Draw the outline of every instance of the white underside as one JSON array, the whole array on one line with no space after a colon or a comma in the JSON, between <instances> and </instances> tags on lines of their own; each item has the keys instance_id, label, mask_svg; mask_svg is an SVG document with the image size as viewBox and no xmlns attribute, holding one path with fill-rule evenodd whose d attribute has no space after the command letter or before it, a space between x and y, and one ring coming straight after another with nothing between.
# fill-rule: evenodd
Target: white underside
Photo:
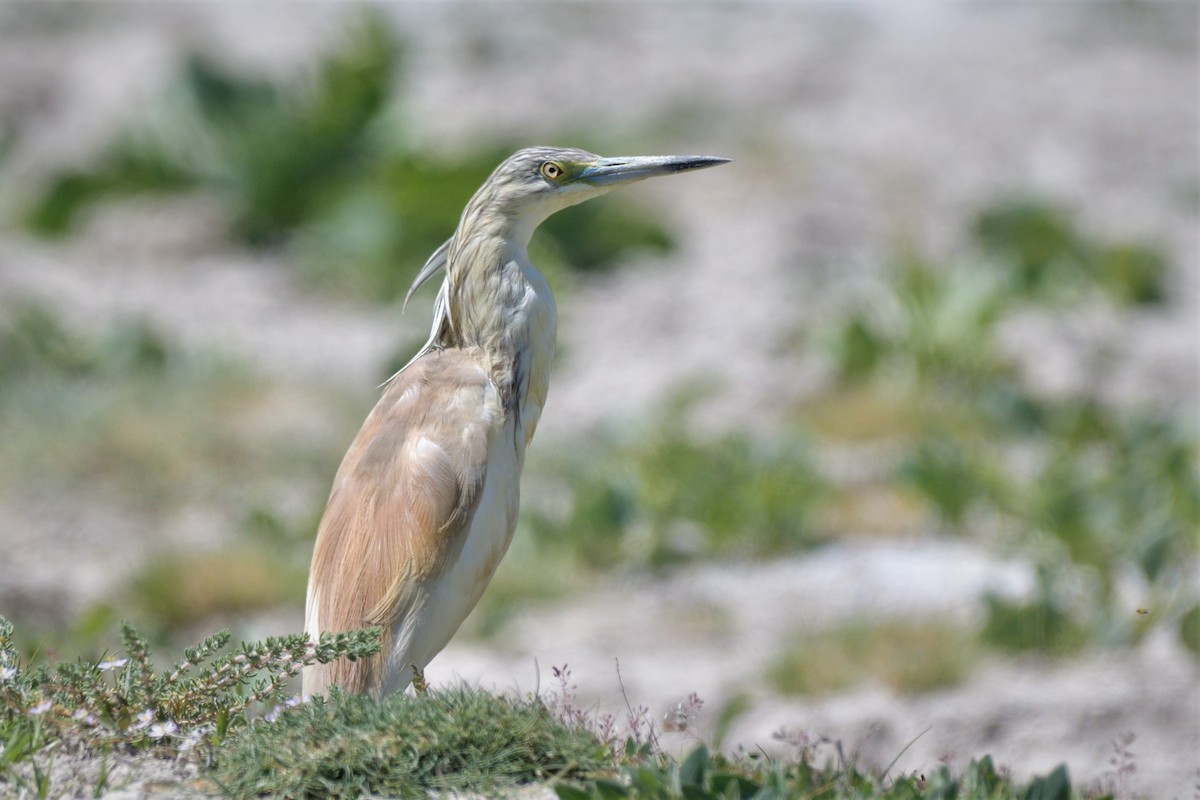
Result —
<instances>
[{"instance_id":1,"label":"white underside","mask_svg":"<svg viewBox=\"0 0 1200 800\"><path fill-rule=\"evenodd\" d=\"M393 647L384 669L385 675L381 690L384 695L403 690L412 679L411 663L422 670L446 645L478 602L511 541L519 504L519 485L520 475L511 420L493 439L489 447L487 472L481 497L460 556L445 573L433 580L425 590L420 592L411 610L393 629Z\"/></svg>"}]
</instances>

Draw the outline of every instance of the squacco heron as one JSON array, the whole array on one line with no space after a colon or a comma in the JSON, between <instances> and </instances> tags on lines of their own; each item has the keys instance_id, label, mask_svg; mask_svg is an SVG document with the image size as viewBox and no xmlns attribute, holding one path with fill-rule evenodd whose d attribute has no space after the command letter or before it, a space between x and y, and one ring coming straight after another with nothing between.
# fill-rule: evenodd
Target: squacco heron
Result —
<instances>
[{"instance_id":1,"label":"squacco heron","mask_svg":"<svg viewBox=\"0 0 1200 800\"><path fill-rule=\"evenodd\" d=\"M554 212L642 179L714 166L729 159L699 156L604 158L581 150L539 147L521 150L503 162L468 202L454 235L434 253L418 275L409 294L443 268L446 273L435 301L431 337L411 361L391 378L340 465L315 541L306 599L306 633L315 640L323 633L379 625L383 631L383 648L373 659L311 666L303 672L303 695L321 694L334 684L346 691L381 695L424 684L423 669L445 646L479 600L511 541L518 513L521 469L546 399L556 331L556 306L545 278L530 262L526 250L535 229Z\"/></svg>"}]
</instances>

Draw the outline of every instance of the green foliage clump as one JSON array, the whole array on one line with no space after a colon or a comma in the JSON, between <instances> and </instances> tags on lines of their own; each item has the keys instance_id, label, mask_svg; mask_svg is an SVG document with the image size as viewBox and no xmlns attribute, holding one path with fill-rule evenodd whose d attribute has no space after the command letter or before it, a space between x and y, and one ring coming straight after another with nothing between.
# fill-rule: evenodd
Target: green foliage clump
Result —
<instances>
[{"instance_id":1,"label":"green foliage clump","mask_svg":"<svg viewBox=\"0 0 1200 800\"><path fill-rule=\"evenodd\" d=\"M1053 280L1069 280L1079 275L1070 273L1080 271L1085 248L1080 236L1065 211L1033 200L1009 200L992 205L978 213L973 226L973 233L978 243L987 251L1010 261L1017 291L1030 294L1042 293Z\"/></svg>"},{"instance_id":2,"label":"green foliage clump","mask_svg":"<svg viewBox=\"0 0 1200 800\"><path fill-rule=\"evenodd\" d=\"M614 202L588 202L569 208L550 217L540 226L536 241L536 255L540 257L536 263L551 264L552 274L563 274L563 267L582 272L602 272L611 268L616 260L628 253L667 253L675 247L675 241L653 214L618 200Z\"/></svg>"},{"instance_id":3,"label":"green foliage clump","mask_svg":"<svg viewBox=\"0 0 1200 800\"><path fill-rule=\"evenodd\" d=\"M1065 211L1046 203L1030 199L1010 199L994 204L979 213L973 227L974 238L984 251L1009 267L1010 289L1019 296L1041 299L1068 296L1089 285L1095 286L1118 302L1125 304L1155 304L1166 300L1167 261L1159 250L1143 243L1124 242L1113 244L1096 241L1079 230Z\"/></svg>"},{"instance_id":4,"label":"green foliage clump","mask_svg":"<svg viewBox=\"0 0 1200 800\"><path fill-rule=\"evenodd\" d=\"M278 83L235 73L206 56L195 55L182 67L162 102L115 142L89 167L62 173L35 199L25 219L30 229L47 236L66 235L81 212L105 197L203 188L223 198L235 240L254 246L293 245L311 279L344 292L387 301L401 295L426 258L452 234L462 208L482 181L515 147L491 146L446 160L412 147L399 127L404 113L395 105L403 50L379 15L367 15L347 31L340 44L303 77ZM643 210L633 211L619 200L572 209L547 224L534 242L540 261L551 272L607 269L632 250L668 251L674 244L659 222Z\"/></svg>"},{"instance_id":5,"label":"green foliage clump","mask_svg":"<svg viewBox=\"0 0 1200 800\"><path fill-rule=\"evenodd\" d=\"M1047 564L1040 564L1038 572L1038 593L1032 600L1022 602L1009 600L993 595L985 596L987 616L981 636L989 645L1002 651L1014 653L1034 651L1054 655L1068 655L1076 652L1087 644L1090 632L1076 617L1071 604L1063 594L1064 576L1061 568L1057 569Z\"/></svg>"},{"instance_id":6,"label":"green foliage clump","mask_svg":"<svg viewBox=\"0 0 1200 800\"><path fill-rule=\"evenodd\" d=\"M1033 556L1040 569L1037 596L1022 602L989 597L984 639L1002 648L1071 652L1087 642L1134 642L1158 619L1171 622L1184 612L1186 572L1195 557L1195 531L1200 528L1200 472L1197 468L1198 443L1191 427L1150 411L1118 411L1105 408L1092 398L1047 399L1032 395L1020 384L1017 362L999 350L997 329L1004 316L1032 301L1083 299L1065 287L1096 286L1122 294L1097 265L1111 256L1119 261L1150 259L1147 251L1092 242L1073 229L1065 216L1041 205L1000 205L982 214L975 231L994 262L939 268L909 257L890 273L885 292L869 313L857 312L839 325L830 340L840 379L835 391L852 398L868 394L889 402L853 403L853 408L909 408L904 420L893 413L884 427L905 453L889 479L912 492L950 531L971 532L982 520ZM1152 617L1136 614L1117 593L1117 578L1131 568L1141 574L1157 612Z\"/></svg>"},{"instance_id":7,"label":"green foliage clump","mask_svg":"<svg viewBox=\"0 0 1200 800\"><path fill-rule=\"evenodd\" d=\"M101 339L89 341L75 334L63 326L58 316L47 308L36 304L23 304L11 309L0 328L0 391L11 390L24 381L40 379L48 375L66 378L160 372L167 366L171 353L161 336L145 323L129 322L117 326Z\"/></svg>"},{"instance_id":8,"label":"green foliage clump","mask_svg":"<svg viewBox=\"0 0 1200 800\"><path fill-rule=\"evenodd\" d=\"M264 705L286 704L289 684L303 666L344 657L354 659L370 656L379 650L379 629L323 635L317 644L301 634L241 645L233 652L219 654L231 641L225 630L184 651L184 657L169 670L156 671L146 639L127 623L122 626L123 653L102 659L33 667L23 664L16 650L13 625L0 616L0 744L0 789L11 780L21 784L15 768L51 746L64 741L98 754L115 747L139 750L166 748L173 752L208 751L230 732L248 724L250 713Z\"/></svg>"},{"instance_id":9,"label":"green foliage clump","mask_svg":"<svg viewBox=\"0 0 1200 800\"><path fill-rule=\"evenodd\" d=\"M450 160L392 147L377 159L377 166L331 197L322 213L298 229L299 250L308 254L305 271L321 284L372 297L388 299L404 295L416 270L452 233L466 203L490 172L516 148L502 145L462 154ZM587 203L564 210L541 224L531 244L531 258L558 289L569 284L573 272L602 272L612 268L625 255L636 252L668 252L675 243L655 217L618 199L611 202Z\"/></svg>"},{"instance_id":10,"label":"green foliage clump","mask_svg":"<svg viewBox=\"0 0 1200 800\"><path fill-rule=\"evenodd\" d=\"M1012 482L1006 487L1007 511L1029 535L1030 545L1044 553L1037 598L1025 605L989 600L990 617L985 636L1008 649L1075 649L1085 637L1104 644L1136 641L1157 619L1170 620L1183 611L1175 606L1189 598L1177 590L1187 585L1187 571L1196 555L1196 532L1200 527L1200 472L1196 471L1197 445L1180 426L1144 417L1108 419L1080 439L1053 428L1046 461L1028 482ZM1127 567L1136 571L1153 593L1147 602L1157 610L1150 620L1129 609L1118 594L1117 579ZM1082 572L1086 607L1072 615L1064 598L1070 581L1064 570L1053 563L1060 558ZM1046 414L1049 419L1075 415Z\"/></svg>"},{"instance_id":11,"label":"green foliage clump","mask_svg":"<svg viewBox=\"0 0 1200 800\"><path fill-rule=\"evenodd\" d=\"M786 694L826 694L849 688L872 679L900 693L916 693L957 684L964 678L978 656L972 633L956 626L926 622L900 622L880 624L858 624L847 627L798 635L788 643L769 671L768 678L775 689Z\"/></svg>"},{"instance_id":12,"label":"green foliage clump","mask_svg":"<svg viewBox=\"0 0 1200 800\"><path fill-rule=\"evenodd\" d=\"M732 758L710 752L701 744L681 762L635 763L622 765L615 777L597 778L584 783L562 782L554 787L560 800L736 800L740 798L760 800L851 800L859 797L880 800L1067 800L1075 796L1065 766L1060 766L1046 776L1035 778L1024 788L998 772L989 756L972 761L961 776L956 776L944 765L931 775L902 775L892 778L861 771L854 766L815 765L807 748L797 760L745 757Z\"/></svg>"},{"instance_id":13,"label":"green foliage clump","mask_svg":"<svg viewBox=\"0 0 1200 800\"><path fill-rule=\"evenodd\" d=\"M370 146L369 127L388 101L398 52L383 26L377 21L358 25L343 45L325 58L310 77L287 88L235 75L202 56L192 56L182 69L158 119L114 142L93 168L61 174L30 211L27 221L33 230L48 235L64 234L81 209L106 195L169 191L202 184L219 189L230 206L235 234L249 243L266 244L277 241L292 228L311 217L325 193L350 177L367 157Z\"/></svg>"},{"instance_id":14,"label":"green foliage clump","mask_svg":"<svg viewBox=\"0 0 1200 800\"><path fill-rule=\"evenodd\" d=\"M832 355L840 376L845 381L864 381L886 371L900 371L925 386L975 384L1004 373L1006 368L995 355L990 339L996 323L1008 305L997 276L985 269L967 268L944 271L918 258L905 258L889 273L884 296L875 299L871 307L851 314L837 326L830 340Z\"/></svg>"},{"instance_id":15,"label":"green foliage clump","mask_svg":"<svg viewBox=\"0 0 1200 800\"><path fill-rule=\"evenodd\" d=\"M1200 656L1200 604L1196 604L1182 615L1180 622L1181 639L1193 654Z\"/></svg>"},{"instance_id":16,"label":"green foliage clump","mask_svg":"<svg viewBox=\"0 0 1200 800\"><path fill-rule=\"evenodd\" d=\"M954 529L966 522L967 514L978 501L992 492L994 478L988 465L957 438L937 433L932 433L920 440L903 461L897 473L899 479L912 487L935 509L942 520Z\"/></svg>"},{"instance_id":17,"label":"green foliage clump","mask_svg":"<svg viewBox=\"0 0 1200 800\"><path fill-rule=\"evenodd\" d=\"M1183 430L1164 421L1137 417L1112 421L1096 442L1059 438L1030 490L1035 519L1066 546L1072 562L1098 568L1122 555L1150 582L1186 559L1195 543L1194 535L1200 522L1200 478L1195 470L1196 449Z\"/></svg>"},{"instance_id":18,"label":"green foliage clump","mask_svg":"<svg viewBox=\"0 0 1200 800\"><path fill-rule=\"evenodd\" d=\"M164 635L198 621L261 609L277 607L303 599L307 571L301 563L284 555L274 557L265 547L243 545L226 550L169 554L151 559L137 571L129 582L127 594L140 613L140 618L150 621Z\"/></svg>"},{"instance_id":19,"label":"green foliage clump","mask_svg":"<svg viewBox=\"0 0 1200 800\"><path fill-rule=\"evenodd\" d=\"M807 548L819 543L809 519L821 495L821 482L802 443L792 438L765 443L743 432L727 433L709 441L697 441L686 432L682 411L664 415L654 434L622 444L609 444L599 457L593 452L585 464L570 462L557 471L571 482L571 499L564 515L541 511L531 514L531 528L536 539L547 547L566 547L584 563L597 568L630 563L659 566L691 558L719 556L759 557Z\"/></svg>"},{"instance_id":20,"label":"green foliage clump","mask_svg":"<svg viewBox=\"0 0 1200 800\"><path fill-rule=\"evenodd\" d=\"M1051 301L1068 303L1086 300L1085 291L1096 288L1123 304L1161 303L1167 299L1166 282L1169 265L1164 255L1151 244L1103 241L1078 230L1066 212L1050 204L1033 200L1003 200L981 210L972 225L973 238L987 260L944 270L906 254L889 273L885 295L877 300L871 313L852 313L838 325L831 340L835 362L843 380L863 380L900 361L923 380L956 381L1009 377L1012 368L996 358L993 336L997 321L1022 303Z\"/></svg>"},{"instance_id":21,"label":"green foliage clump","mask_svg":"<svg viewBox=\"0 0 1200 800\"><path fill-rule=\"evenodd\" d=\"M26 213L24 222L31 231L47 237L59 237L70 231L79 213L106 197L177 191L192 186L193 180L186 171L166 161L153 151L146 151L132 141L123 139L109 146L95 167L88 170L72 170L61 173L47 186Z\"/></svg>"},{"instance_id":22,"label":"green foliage clump","mask_svg":"<svg viewBox=\"0 0 1200 800\"><path fill-rule=\"evenodd\" d=\"M517 784L578 775L604 767L608 749L585 729L567 727L538 702L519 701L464 687L413 697L398 694L380 701L337 691L280 713L272 722L263 721L234 733L219 754L214 777L233 797L252 797L267 793L281 798L386 796L391 797L425 797L430 790L490 791Z\"/></svg>"}]
</instances>

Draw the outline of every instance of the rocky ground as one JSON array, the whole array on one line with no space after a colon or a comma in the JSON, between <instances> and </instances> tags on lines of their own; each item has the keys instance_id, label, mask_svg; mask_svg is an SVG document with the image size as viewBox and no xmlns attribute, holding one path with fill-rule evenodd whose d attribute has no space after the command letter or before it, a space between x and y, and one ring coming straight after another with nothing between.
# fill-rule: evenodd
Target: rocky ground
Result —
<instances>
[{"instance_id":1,"label":"rocky ground","mask_svg":"<svg viewBox=\"0 0 1200 800\"><path fill-rule=\"evenodd\" d=\"M1007 190L1047 195L1075 209L1085 227L1162 243L1175 266L1169 310L1151 316L1100 308L1079 316L1034 319L1008 333L1009 347L1027 357L1028 378L1051 392L1082 389L1084 351L1099 343L1119 356L1103 388L1113 402L1195 407L1200 378L1197 356L1200 247L1196 222L1200 89L1194 4L1101 4L872 6L604 5L397 5L386 11L409 41L405 82L413 136L447 150L487 137L567 144L581 130L646 149L732 155L731 166L635 190L668 213L683 245L664 263L638 264L582 287L565 308L560 336L564 353L538 437L553 441L646 412L683 380L698 378L718 388L699 416L707 425L764 427L823 375L819 360L776 347L829 301L828 287L877 263L900 242L939 256L956 251L969 210ZM552 665L571 664L582 698L619 710L615 658L629 699L663 710L695 690L713 711L741 692L753 701L726 741L769 745L781 726L831 736L884 765L915 738L896 769L923 770L947 753L959 762L986 751L1025 774L1067 760L1078 782L1104 780L1115 737L1132 730L1137 771L1126 790L1161 797L1193 797L1200 767L1200 680L1194 663L1161 637L1136 650L1061 664L1001 661L978 670L962 687L905 698L871 686L831 698L797 701L770 696L755 680L780 633L798 621L817 626L864 615L973 615L981 587L1023 591L1029 572L957 542L930 541L849 545L765 566L708 566L659 581L643 579L516 616L505 631L503 652L457 642L430 668L431 676L532 690ZM426 325L421 316L330 302L300 289L279 260L213 245L221 214L201 197L165 203L132 202L104 211L67 245L45 245L9 228L0 230L0 299L42 297L87 327L122 314L144 315L187 344L224 348L265 371L367 384L396 341ZM30 184L53 167L85 160L157 89L184 47L197 46L280 73L308 60L338 32L346 14L336 6L35 7L11 3L0 9L0 118L16 128L0 200L11 208ZM139 528L99 497L64 503L2 493L0 597L20 581L24 592L76 592L97 598L117 585L153 531ZM187 538L219 535L202 514L190 517ZM688 614L699 606L737 623L713 627ZM279 626L299 627L296 609Z\"/></svg>"}]
</instances>

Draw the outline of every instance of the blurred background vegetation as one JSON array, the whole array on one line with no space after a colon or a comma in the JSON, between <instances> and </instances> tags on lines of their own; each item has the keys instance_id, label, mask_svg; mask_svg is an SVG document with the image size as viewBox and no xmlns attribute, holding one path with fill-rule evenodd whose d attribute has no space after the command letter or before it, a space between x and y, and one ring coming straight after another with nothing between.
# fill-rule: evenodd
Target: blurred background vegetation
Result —
<instances>
[{"instance_id":1,"label":"blurred background vegetation","mask_svg":"<svg viewBox=\"0 0 1200 800\"><path fill-rule=\"evenodd\" d=\"M131 125L92 166L59 174L27 211L26 224L41 236L64 237L86 208L106 197L203 189L217 193L230 211L230 239L250 247L288 247L308 277L327 290L387 303L404 294L416 269L447 238L466 202L494 167L519 146L505 141L449 159L413 148L404 135L404 107L395 101L404 48L379 16L365 15L311 74L280 83L234 72L201 53L183 63L159 103ZM608 269L635 249L661 253L672 246L671 237L650 212L619 202L576 206L544 224L534 255L552 279L568 280L564 265L584 272Z\"/></svg>"},{"instance_id":2,"label":"blurred background vegetation","mask_svg":"<svg viewBox=\"0 0 1200 800\"><path fill-rule=\"evenodd\" d=\"M781 692L830 692L873 676L902 691L920 691L961 680L980 652L1070 654L1088 648L1129 645L1164 625L1200 655L1200 611L1194 592L1200 509L1196 412L1121 408L1092 396L1048 398L1032 392L999 337L1005 323L1030 310L1057 313L1100 303L1152 312L1170 302L1168 257L1155 242L1119 240L1083 227L1053 199L1006 195L977 210L962 233L968 247L951 261L901 249L841 317L799 334L791 347L822 348L830 376L819 391L795 398L788 423L768 436L750 426L709 433L691 422L694 385L629 429L531 449L522 530L469 631L493 636L521 604L552 601L611 575L673 570L708 561L771 559L851 538L926 535L970 538L1035 566L1037 588L1028 598L986 597L979 623L887 623L797 635L766 678ZM370 392L258 374L235 359L188 348L138 319L86 334L48 306L15 304L0 319L0 481L11 490L69 495L99 488L164 526L180 504L219 509L229 536L197 548L171 538L135 570L125 589L56 624L8 607L28 650L100 653L118 616L132 616L164 641L190 638L243 616L301 603L310 544L333 471L372 398ZM278 81L244 73L205 53L187 58L160 99L141 111L93 162L54 174L21 211L21 225L37 236L69 242L86 213L116 197L200 192L218 198L227 215L230 246L284 252L312 293L366 304L395 302L429 253L446 238L469 195L517 142L498 142L451 157L421 150L405 132L405 101L396 84L406 48L380 19L367 15L309 73ZM542 228L533 255L567 306L580 274L613 271L639 254L668 254L676 244L669 226L655 212L618 197L564 211ZM871 455L865 476L851 479L824 468L829 454L852 446ZM298 437L276 408L321 409L329 424ZM1104 353L1096 353L1096 378L1106 370ZM866 516L885 501L883 520Z\"/></svg>"}]
</instances>

